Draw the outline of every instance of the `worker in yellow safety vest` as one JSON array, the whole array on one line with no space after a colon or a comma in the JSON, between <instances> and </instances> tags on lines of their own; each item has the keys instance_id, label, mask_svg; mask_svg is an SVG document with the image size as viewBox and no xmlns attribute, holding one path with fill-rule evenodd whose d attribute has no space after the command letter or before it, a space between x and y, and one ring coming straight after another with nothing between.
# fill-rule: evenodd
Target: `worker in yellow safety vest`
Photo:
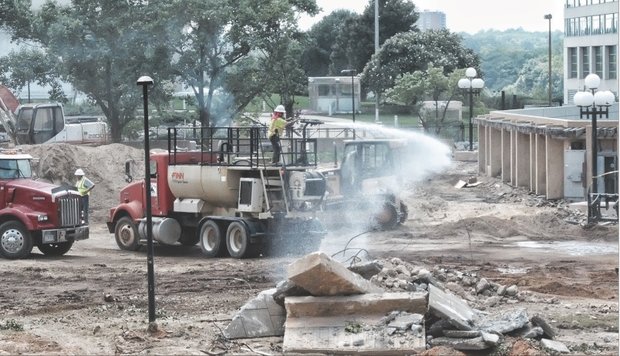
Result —
<instances>
[{"instance_id":1,"label":"worker in yellow safety vest","mask_svg":"<svg viewBox=\"0 0 620 356\"><path fill-rule=\"evenodd\" d=\"M89 199L90 191L94 188L95 184L87 178L86 179L85 174L82 169L78 169L74 172L77 179L78 179L76 183L76 187L81 197L82 202L81 207L82 205L82 214L84 222L88 223Z\"/></svg>"},{"instance_id":2,"label":"worker in yellow safety vest","mask_svg":"<svg viewBox=\"0 0 620 356\"><path fill-rule=\"evenodd\" d=\"M293 123L286 120L285 117L286 111L283 105L278 105L274 110L271 121L268 131L268 137L272 145L273 152L272 161L271 163L275 165L279 164L281 151L280 135L281 135L286 127L292 125Z\"/></svg>"}]
</instances>

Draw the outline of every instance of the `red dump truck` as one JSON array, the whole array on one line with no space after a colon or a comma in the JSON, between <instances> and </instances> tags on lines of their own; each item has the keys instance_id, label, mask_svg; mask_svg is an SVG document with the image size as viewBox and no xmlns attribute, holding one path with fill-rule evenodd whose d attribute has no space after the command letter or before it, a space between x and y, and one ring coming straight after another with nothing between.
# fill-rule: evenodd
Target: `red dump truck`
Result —
<instances>
[{"instance_id":1,"label":"red dump truck","mask_svg":"<svg viewBox=\"0 0 620 356\"><path fill-rule=\"evenodd\" d=\"M85 223L81 214L81 199L74 187L58 186L41 181L33 180L31 165L32 156L11 150L1 150L0 155L0 255L5 258L16 259L27 257L35 246L46 255L57 256L62 255L69 251L75 241L89 238L89 226Z\"/></svg>"}]
</instances>

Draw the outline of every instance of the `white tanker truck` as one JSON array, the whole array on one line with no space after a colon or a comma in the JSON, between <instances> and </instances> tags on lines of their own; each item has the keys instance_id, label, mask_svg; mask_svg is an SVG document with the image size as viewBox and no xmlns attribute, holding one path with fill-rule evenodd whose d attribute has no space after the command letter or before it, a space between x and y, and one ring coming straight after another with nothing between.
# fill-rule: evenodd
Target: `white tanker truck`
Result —
<instances>
[{"instance_id":1,"label":"white tanker truck","mask_svg":"<svg viewBox=\"0 0 620 356\"><path fill-rule=\"evenodd\" d=\"M197 130L202 138L195 150L177 150L176 129L169 129L168 151L150 154L150 183L153 239L161 244L172 245L192 245L199 243L203 253L208 257L228 255L236 259L274 250L303 253L316 249L325 231L314 215L320 208L325 195L326 183L324 176L316 170L316 139L283 139L283 166L268 165L271 153L266 150L269 141L265 137L265 127L205 128ZM136 250L146 242L145 213L145 182L141 180L129 184L120 193L120 204L110 210L107 224L110 233L114 233L117 244L122 250ZM221 140L213 136L222 130L228 133ZM132 181L130 167L126 165L128 181Z\"/></svg>"}]
</instances>

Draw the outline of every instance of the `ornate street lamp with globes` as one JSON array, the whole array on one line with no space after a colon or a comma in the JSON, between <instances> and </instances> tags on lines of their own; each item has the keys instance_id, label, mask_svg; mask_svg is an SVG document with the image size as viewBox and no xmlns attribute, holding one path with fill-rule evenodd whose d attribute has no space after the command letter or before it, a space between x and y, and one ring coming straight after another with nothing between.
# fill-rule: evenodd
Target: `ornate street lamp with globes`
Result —
<instances>
[{"instance_id":1,"label":"ornate street lamp with globes","mask_svg":"<svg viewBox=\"0 0 620 356\"><path fill-rule=\"evenodd\" d=\"M612 92L607 90L603 91L597 91L600 81L599 75L593 74L588 74L585 79L585 86L590 91L580 91L575 94L573 99L575 104L580 107L580 118L591 118L592 122L592 131L591 135L592 147L592 160L591 164L592 170L592 192L597 194L597 153L598 149L597 144L597 116L605 115L608 119L608 108L615 102L615 97Z\"/></svg>"},{"instance_id":2,"label":"ornate street lamp with globes","mask_svg":"<svg viewBox=\"0 0 620 356\"><path fill-rule=\"evenodd\" d=\"M466 69L466 78L463 78L458 81L458 87L463 90L469 95L469 107L470 111L469 120L469 150L472 151L473 149L473 128L472 124L473 116L473 96L474 94L478 95L484 86L484 81L480 78L476 78L477 72L475 68L470 67Z\"/></svg>"}]
</instances>

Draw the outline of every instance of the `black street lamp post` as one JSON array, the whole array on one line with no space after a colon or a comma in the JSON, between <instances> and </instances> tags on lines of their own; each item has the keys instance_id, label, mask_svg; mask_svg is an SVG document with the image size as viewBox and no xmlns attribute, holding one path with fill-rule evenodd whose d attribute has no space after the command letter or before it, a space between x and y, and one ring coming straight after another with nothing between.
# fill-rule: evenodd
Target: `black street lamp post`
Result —
<instances>
[{"instance_id":1,"label":"black street lamp post","mask_svg":"<svg viewBox=\"0 0 620 356\"><path fill-rule=\"evenodd\" d=\"M469 107L470 111L469 120L469 150L472 151L473 149L473 95L476 94L477 96L484 86L484 81L480 78L475 78L477 73L475 68L470 67L466 69L466 78L461 78L458 82L458 87L463 90L469 95Z\"/></svg>"},{"instance_id":2,"label":"black street lamp post","mask_svg":"<svg viewBox=\"0 0 620 356\"><path fill-rule=\"evenodd\" d=\"M148 112L148 86L154 83L152 79L148 76L142 76L137 80L137 85L141 85L143 88L144 125L144 139L145 161L145 186L146 200L145 204L146 214L147 253L147 267L148 289L148 299L149 329L156 328L155 321L155 294L154 271L154 258L153 260L154 251L152 233L151 191L151 186L150 179L151 175L150 170L150 158Z\"/></svg>"},{"instance_id":3,"label":"black street lamp post","mask_svg":"<svg viewBox=\"0 0 620 356\"><path fill-rule=\"evenodd\" d=\"M549 105L551 108L552 104L552 66L551 43L551 23L552 15L550 14L546 14L543 18L549 20L548 43L548 97Z\"/></svg>"},{"instance_id":4,"label":"black street lamp post","mask_svg":"<svg viewBox=\"0 0 620 356\"><path fill-rule=\"evenodd\" d=\"M347 69L341 71L341 74L351 76L351 85L352 105L352 120L354 124L355 122L355 91L354 78L357 73L355 69Z\"/></svg>"}]
</instances>

